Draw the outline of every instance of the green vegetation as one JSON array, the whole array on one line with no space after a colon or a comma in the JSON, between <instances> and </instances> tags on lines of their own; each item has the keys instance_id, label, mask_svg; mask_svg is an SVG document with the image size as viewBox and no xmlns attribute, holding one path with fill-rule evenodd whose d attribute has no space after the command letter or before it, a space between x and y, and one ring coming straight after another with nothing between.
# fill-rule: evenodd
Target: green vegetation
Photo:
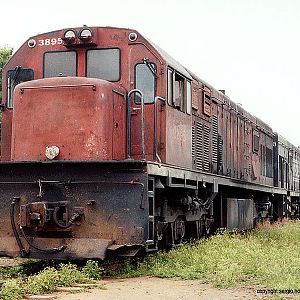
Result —
<instances>
[{"instance_id":1,"label":"green vegetation","mask_svg":"<svg viewBox=\"0 0 300 300\"><path fill-rule=\"evenodd\" d=\"M27 292L31 294L43 294L53 292L57 286L69 287L77 283L86 283L92 280L82 272L78 270L76 266L72 264L61 264L58 269L52 268L54 267L49 267L45 269L36 275L28 278L27 285Z\"/></svg>"},{"instance_id":2,"label":"green vegetation","mask_svg":"<svg viewBox=\"0 0 300 300\"><path fill-rule=\"evenodd\" d=\"M215 286L220 287L230 287L240 284L259 284L274 289L295 289L300 290L300 257L299 253L300 249L300 222L294 222L290 221L283 224L276 224L272 226L267 224L250 232L242 233L230 233L223 231L212 237L180 246L172 251L159 253L148 257L143 261L139 263L136 268L128 264L120 276L142 276L177 277L185 279L198 279L205 283L211 283Z\"/></svg>"},{"instance_id":3,"label":"green vegetation","mask_svg":"<svg viewBox=\"0 0 300 300\"><path fill-rule=\"evenodd\" d=\"M23 291L20 285L20 282L15 279L10 279L4 283L1 289L0 295L1 299L7 300L8 299L15 300L24 298L23 297Z\"/></svg>"},{"instance_id":4,"label":"green vegetation","mask_svg":"<svg viewBox=\"0 0 300 300\"><path fill-rule=\"evenodd\" d=\"M4 66L11 56L13 51L13 48L9 47L0 47L0 75L1 81L0 86L0 90L2 90L2 70L3 66Z\"/></svg>"},{"instance_id":5,"label":"green vegetation","mask_svg":"<svg viewBox=\"0 0 300 300\"><path fill-rule=\"evenodd\" d=\"M13 266L9 268L4 268L0 267L0 280L11 278L14 278L22 276L24 273L24 267L21 265L17 265L19 266Z\"/></svg>"},{"instance_id":6,"label":"green vegetation","mask_svg":"<svg viewBox=\"0 0 300 300\"><path fill-rule=\"evenodd\" d=\"M13 50L13 48L9 47L0 47L0 104L2 100L2 71L3 67L7 61L8 61L12 54ZM2 113L0 110L0 123L2 119Z\"/></svg>"},{"instance_id":7,"label":"green vegetation","mask_svg":"<svg viewBox=\"0 0 300 300\"><path fill-rule=\"evenodd\" d=\"M267 223L252 231L241 233L229 233L225 231L221 231L216 235L209 238L180 246L168 252L161 252L147 257L143 260L134 265L127 261L120 272L115 275L125 277L140 276L177 277L185 279L197 279L205 283L210 283L218 287L230 287L240 284L253 284L270 289L285 290L300 290L300 254L300 221L290 221L284 223L271 225ZM60 286L67 287L92 282L101 278L103 271L102 267L95 261L88 261L84 267L80 269L74 264L60 264L57 268L47 267L37 274L26 278L23 267L14 267L5 272L0 269L0 281L5 280L0 290L0 299L20 299L26 294L39 294L50 293Z\"/></svg>"},{"instance_id":8,"label":"green vegetation","mask_svg":"<svg viewBox=\"0 0 300 300\"><path fill-rule=\"evenodd\" d=\"M84 268L82 269L82 273L86 275L87 277L92 279L97 280L101 279L101 276L104 270L103 268L99 266L99 265L96 261L88 260Z\"/></svg>"},{"instance_id":9,"label":"green vegetation","mask_svg":"<svg viewBox=\"0 0 300 300\"><path fill-rule=\"evenodd\" d=\"M21 299L26 294L44 294L53 292L58 287L69 287L77 284L90 283L95 279L100 279L103 271L103 270L96 261L87 261L86 265L80 270L75 264L60 264L57 268L51 267L47 267L36 275L33 275L26 278L22 270L16 267L10 268L13 270L7 269L5 275L3 269L0 274L2 274L1 279L7 279L2 286L0 290L0 299ZM101 285L99 288L103 288ZM15 277L15 279L10 279Z\"/></svg>"}]
</instances>

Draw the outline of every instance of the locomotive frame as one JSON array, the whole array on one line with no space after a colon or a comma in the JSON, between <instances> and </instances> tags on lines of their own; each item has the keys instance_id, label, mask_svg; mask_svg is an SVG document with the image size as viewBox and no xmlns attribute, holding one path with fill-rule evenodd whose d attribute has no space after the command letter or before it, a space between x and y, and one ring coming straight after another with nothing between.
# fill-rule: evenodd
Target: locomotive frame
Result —
<instances>
[{"instance_id":1,"label":"locomotive frame","mask_svg":"<svg viewBox=\"0 0 300 300\"><path fill-rule=\"evenodd\" d=\"M29 38L12 57L3 69L3 88L0 178L0 229L0 255L52 258L105 258L110 254L132 256L142 250L153 251L173 246L189 238L198 238L219 227L247 229L264 219L279 219L285 217L299 217L299 149L274 132L269 126L230 100L224 91L218 91L187 69L150 41L134 30L109 27L81 27L50 32Z\"/></svg>"}]
</instances>

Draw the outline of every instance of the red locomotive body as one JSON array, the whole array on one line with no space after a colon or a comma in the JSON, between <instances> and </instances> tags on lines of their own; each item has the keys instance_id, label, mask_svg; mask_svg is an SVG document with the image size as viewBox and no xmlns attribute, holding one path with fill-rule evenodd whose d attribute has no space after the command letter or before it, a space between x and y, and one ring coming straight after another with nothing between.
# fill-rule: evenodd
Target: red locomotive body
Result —
<instances>
[{"instance_id":1,"label":"red locomotive body","mask_svg":"<svg viewBox=\"0 0 300 300\"><path fill-rule=\"evenodd\" d=\"M122 160L126 159L126 102L124 96L124 91L112 83L98 79L60 77L59 81L55 78L48 78L25 83L15 88L15 103L12 122L12 136L11 161L38 161L47 159L45 155L45 148L50 145L56 145L60 150L57 160L111 160L115 159ZM24 123L16 121L24 119Z\"/></svg>"},{"instance_id":2,"label":"red locomotive body","mask_svg":"<svg viewBox=\"0 0 300 300\"><path fill-rule=\"evenodd\" d=\"M0 212L3 217L0 222L0 255L57 258L105 258L110 251L122 255L133 255L142 249L152 251L179 243L188 238L197 238L216 227L249 228L263 218L276 218L299 215L299 150L272 131L270 127L235 104L222 92L218 91L185 68L157 46L134 30L106 27L83 27L50 32L30 38L13 56L3 69L3 104L0 175Z\"/></svg>"}]
</instances>

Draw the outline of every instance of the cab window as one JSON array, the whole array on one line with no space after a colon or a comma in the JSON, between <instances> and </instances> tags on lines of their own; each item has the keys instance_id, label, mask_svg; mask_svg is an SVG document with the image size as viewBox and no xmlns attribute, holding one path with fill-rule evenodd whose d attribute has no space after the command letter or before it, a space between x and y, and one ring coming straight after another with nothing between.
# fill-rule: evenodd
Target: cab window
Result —
<instances>
[{"instance_id":1,"label":"cab window","mask_svg":"<svg viewBox=\"0 0 300 300\"><path fill-rule=\"evenodd\" d=\"M87 68L86 77L97 78L110 81L118 81L120 78L120 49L93 49L87 51Z\"/></svg>"},{"instance_id":2,"label":"cab window","mask_svg":"<svg viewBox=\"0 0 300 300\"><path fill-rule=\"evenodd\" d=\"M7 85L6 94L6 104L8 108L12 108L13 106L13 93L16 86L16 85L26 81L29 81L34 79L34 72L32 69L28 68L23 68L19 66L14 69L15 70L10 70L7 72L6 81L6 87Z\"/></svg>"},{"instance_id":3,"label":"cab window","mask_svg":"<svg viewBox=\"0 0 300 300\"><path fill-rule=\"evenodd\" d=\"M176 108L182 111L184 111L184 78L175 72L174 76L173 89L173 104L175 107Z\"/></svg>"},{"instance_id":4,"label":"cab window","mask_svg":"<svg viewBox=\"0 0 300 300\"><path fill-rule=\"evenodd\" d=\"M167 87L168 87L167 95L168 103L175 108L183 112L187 112L189 115L191 112L191 101L192 103L191 94L191 82L174 70L170 69L168 69L168 83Z\"/></svg>"},{"instance_id":5,"label":"cab window","mask_svg":"<svg viewBox=\"0 0 300 300\"><path fill-rule=\"evenodd\" d=\"M259 143L260 145L259 138L259 133L257 131L253 130L253 151L254 153L258 153L259 151Z\"/></svg>"},{"instance_id":6,"label":"cab window","mask_svg":"<svg viewBox=\"0 0 300 300\"><path fill-rule=\"evenodd\" d=\"M77 74L77 56L76 51L56 51L54 52L48 52L44 53L44 78L55 77L62 75L63 76L76 76Z\"/></svg>"},{"instance_id":7,"label":"cab window","mask_svg":"<svg viewBox=\"0 0 300 300\"><path fill-rule=\"evenodd\" d=\"M192 97L191 82L187 80L186 83L186 112L189 114L191 114L192 104Z\"/></svg>"},{"instance_id":8,"label":"cab window","mask_svg":"<svg viewBox=\"0 0 300 300\"><path fill-rule=\"evenodd\" d=\"M136 89L140 90L143 94L144 98L144 102L145 104L154 102L155 94L155 83L156 65L153 63L148 63L148 65L145 63L138 63L135 67L135 89ZM141 102L140 95L136 93L135 96L135 103L137 104Z\"/></svg>"}]
</instances>

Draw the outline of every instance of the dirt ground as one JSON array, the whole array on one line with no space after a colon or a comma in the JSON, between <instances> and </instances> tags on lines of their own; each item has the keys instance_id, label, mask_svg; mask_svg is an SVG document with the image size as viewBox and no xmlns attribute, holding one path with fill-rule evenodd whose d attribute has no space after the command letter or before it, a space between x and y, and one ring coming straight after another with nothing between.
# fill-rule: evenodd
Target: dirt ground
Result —
<instances>
[{"instance_id":1,"label":"dirt ground","mask_svg":"<svg viewBox=\"0 0 300 300\"><path fill-rule=\"evenodd\" d=\"M218 289L206 284L202 284L196 280L164 279L153 277L143 277L139 278L119 279L110 279L102 280L100 283L105 285L105 289L91 289L86 292L73 294L60 293L56 293L57 299L64 300L95 300L108 299L125 300L158 299L169 300L178 299L182 300L189 299L215 300L264 299L270 299L264 295L258 294L257 295L255 287L239 287L231 289Z\"/></svg>"}]
</instances>

